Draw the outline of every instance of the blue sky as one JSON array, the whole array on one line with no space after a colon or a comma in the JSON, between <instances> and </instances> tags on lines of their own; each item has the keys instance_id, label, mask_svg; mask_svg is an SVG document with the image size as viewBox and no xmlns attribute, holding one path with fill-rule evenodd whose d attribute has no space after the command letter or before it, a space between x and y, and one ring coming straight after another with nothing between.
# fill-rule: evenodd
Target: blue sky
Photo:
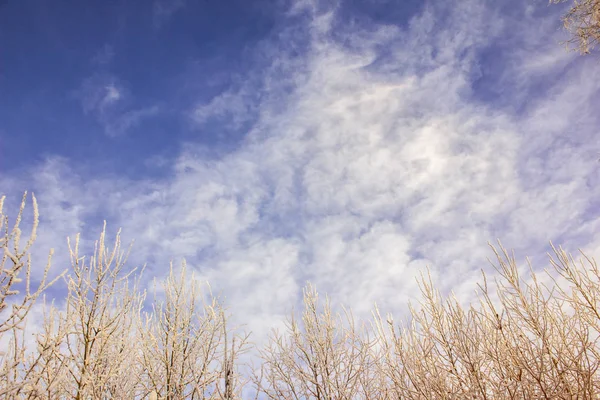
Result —
<instances>
[{"instance_id":1,"label":"blue sky","mask_svg":"<svg viewBox=\"0 0 600 400\"><path fill-rule=\"evenodd\" d=\"M88 244L95 239L105 218L111 233L122 227L125 240L136 239L131 259L133 265L147 263L149 277L166 275L169 261L185 259L198 275L224 296L238 322L245 323L259 338L297 303L306 281L365 316L376 301L384 311L403 313L408 300L417 296L415 277L428 266L441 286L469 299L491 252L485 243L499 239L520 256L542 261L550 240L573 251L580 247L594 255L600 250L598 151L600 75L597 57L580 57L564 50L560 16L566 6L550 6L544 1L433 0L429 1L262 1L122 0L89 2L6 0L0 4L0 191L13 211L25 189L35 192L41 206L42 226L36 249L41 261L49 247L57 248L57 270L67 260L66 237L81 232Z\"/></svg>"}]
</instances>

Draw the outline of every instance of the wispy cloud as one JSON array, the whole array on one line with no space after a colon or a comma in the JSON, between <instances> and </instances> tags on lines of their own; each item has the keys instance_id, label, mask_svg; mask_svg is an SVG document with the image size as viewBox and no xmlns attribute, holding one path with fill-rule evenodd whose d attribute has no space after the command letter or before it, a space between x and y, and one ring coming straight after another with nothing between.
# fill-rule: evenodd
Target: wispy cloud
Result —
<instances>
[{"instance_id":1,"label":"wispy cloud","mask_svg":"<svg viewBox=\"0 0 600 400\"><path fill-rule=\"evenodd\" d=\"M156 115L160 112L160 108L157 105L128 111L122 113L114 121L107 122L106 127L106 133L110 136L114 137L119 136L125 133L129 130L139 125L143 120Z\"/></svg>"},{"instance_id":2,"label":"wispy cloud","mask_svg":"<svg viewBox=\"0 0 600 400\"><path fill-rule=\"evenodd\" d=\"M229 90L216 96L207 103L196 105L190 113L191 120L197 125L202 125L213 119L218 120L223 126L223 128L229 127L237 130L252 119L252 109L255 105L254 101L246 89L242 92L234 92Z\"/></svg>"},{"instance_id":3,"label":"wispy cloud","mask_svg":"<svg viewBox=\"0 0 600 400\"><path fill-rule=\"evenodd\" d=\"M432 3L405 28L386 25L334 31L337 16L331 10L323 14L313 6L311 19L302 26L290 26L297 38L309 42L300 58L293 55L286 31L271 39L263 51L272 56L272 65L249 73L261 76L262 87L233 87L207 105L196 107L195 118L202 124L213 116L231 118L250 109L253 124L240 148L220 157L194 142L183 143L169 180L131 181L124 177L81 177L65 163L48 162L39 168L49 178L33 181L49 221L69 220L69 229L80 228L92 213L109 219L112 227L123 226L126 237L136 237L133 262L148 261L151 274L163 274L170 258L184 258L227 299L236 319L255 331L257 342L299 300L300 290L307 280L364 316L376 300L384 311L402 312L418 290L414 278L429 264L434 279L468 299L489 253L485 242L500 238L521 254L540 255L549 239L598 250L598 166L592 146L599 120L597 105L600 86L594 61L582 61L558 74L554 71L567 65L570 58L543 44L557 36L557 15L536 17L535 30L530 19L516 21L482 0ZM499 42L512 40L522 34L539 61L533 61L519 48L505 49L498 61L513 73L487 77L503 83L516 98L528 100L521 113L474 96L474 83L486 68L480 54ZM94 85L84 109L101 113L123 100L107 89L112 84L121 97L128 95L116 81L102 81ZM65 196L79 212L66 213L57 206ZM0 188L15 188L16 183L0 177ZM147 114L130 114L126 127ZM539 76L553 76L530 86L526 82ZM260 90L256 96L246 96L250 90Z\"/></svg>"},{"instance_id":4,"label":"wispy cloud","mask_svg":"<svg viewBox=\"0 0 600 400\"><path fill-rule=\"evenodd\" d=\"M77 93L77 95L81 102L84 113L94 117L103 127L105 132L108 136L115 137L124 134L129 130L139 125L143 120L156 115L160 112L160 107L156 105L138 108L133 106L132 95L118 79L111 75L96 74L84 81Z\"/></svg>"},{"instance_id":5,"label":"wispy cloud","mask_svg":"<svg viewBox=\"0 0 600 400\"><path fill-rule=\"evenodd\" d=\"M77 96L81 101L84 113L95 113L99 115L104 115L111 111L126 95L126 89L118 81L114 76L102 74L96 74L84 80L80 88L77 92Z\"/></svg>"}]
</instances>

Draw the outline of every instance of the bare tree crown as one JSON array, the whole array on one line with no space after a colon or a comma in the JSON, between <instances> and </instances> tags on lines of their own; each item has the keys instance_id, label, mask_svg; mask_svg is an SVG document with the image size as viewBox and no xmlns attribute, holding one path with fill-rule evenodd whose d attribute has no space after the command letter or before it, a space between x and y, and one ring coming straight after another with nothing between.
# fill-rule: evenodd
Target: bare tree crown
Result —
<instances>
[{"instance_id":1,"label":"bare tree crown","mask_svg":"<svg viewBox=\"0 0 600 400\"><path fill-rule=\"evenodd\" d=\"M572 7L569 10L562 18L565 29L570 33L571 37L568 42L573 48L579 51L583 54L590 54L600 42L600 0L574 0ZM549 0L553 3L561 3L567 0Z\"/></svg>"},{"instance_id":2,"label":"bare tree crown","mask_svg":"<svg viewBox=\"0 0 600 400\"><path fill-rule=\"evenodd\" d=\"M0 199L1 248L0 293L0 399L237 399L252 393L259 399L500 399L595 399L600 392L600 269L594 259L582 253L579 261L560 248L552 247L549 271L539 273L532 265L519 266L514 256L500 246L490 246L494 256L491 274L483 273L475 303L464 307L455 296L441 296L428 274L420 277L421 299L409 305L410 319L398 325L390 315L383 317L375 306L372 320L357 321L350 310L334 311L327 298L321 300L315 287L309 285L304 289L302 313L291 313L283 331L274 331L265 346L255 350L261 365L251 368L240 363L240 354L248 349L248 336L235 333L227 324L226 311L207 286L197 281L184 263L178 270L172 267L150 304L146 298L141 270L127 268L128 249L122 249L119 232L110 244L104 227L89 259L81 254L78 237L68 246L72 264L64 277L68 290L65 302L47 307L42 327L34 333L35 346L26 347L25 324L36 301L53 281L48 281L49 259L34 290L31 286L31 250L38 224L38 206L32 195L33 215L31 238L22 246L20 226L26 202L25 196L11 229L2 209L4 198Z\"/></svg>"}]
</instances>

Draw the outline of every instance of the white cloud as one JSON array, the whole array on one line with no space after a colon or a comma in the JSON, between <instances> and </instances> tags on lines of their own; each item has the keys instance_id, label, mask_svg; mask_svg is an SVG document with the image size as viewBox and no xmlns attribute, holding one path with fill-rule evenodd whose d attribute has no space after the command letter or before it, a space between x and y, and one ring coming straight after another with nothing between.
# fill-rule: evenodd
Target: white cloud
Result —
<instances>
[{"instance_id":1,"label":"white cloud","mask_svg":"<svg viewBox=\"0 0 600 400\"><path fill-rule=\"evenodd\" d=\"M114 76L102 74L96 74L84 80L76 95L80 99L83 110L86 114L93 113L91 114L103 115L107 113L121 100L127 95L125 89Z\"/></svg>"},{"instance_id":2,"label":"white cloud","mask_svg":"<svg viewBox=\"0 0 600 400\"><path fill-rule=\"evenodd\" d=\"M156 115L160 112L160 107L157 105L135 108L131 104L134 98L125 85L114 76L109 74L96 74L86 79L85 79L76 94L80 100L84 113L93 117L101 125L108 136L115 137L124 134L129 130L139 125L143 120Z\"/></svg>"},{"instance_id":3,"label":"white cloud","mask_svg":"<svg viewBox=\"0 0 600 400\"><path fill-rule=\"evenodd\" d=\"M218 119L222 126L221 130L228 127L235 129L240 129L243 125L251 120L251 109L253 104L252 97L245 90L238 92L226 91L216 96L207 103L200 104L193 108L190 114L192 121L198 125L202 125L209 121L211 118Z\"/></svg>"},{"instance_id":4,"label":"white cloud","mask_svg":"<svg viewBox=\"0 0 600 400\"><path fill-rule=\"evenodd\" d=\"M319 21L308 53L300 64L281 53L271 69L263 70L265 86L259 103L248 105L244 87L236 88L195 111L200 123L229 106L241 111L257 106L257 120L240 149L218 158L206 157L200 147L187 143L173 168L173 179L168 182L105 180L79 177L65 166L49 163L40 168L50 171L45 179L32 182L45 206L43 213L56 225L61 218L70 222L60 229L88 229L82 224L89 213L102 213L114 226L122 225L126 236L136 237L134 261L149 260L151 274L164 274L170 258L185 258L216 291L225 295L237 322L244 322L257 334L257 340L297 302L307 279L329 294L334 303L343 302L363 317L377 300L385 311L405 312L406 301L418 292L414 278L428 265L443 288L453 288L463 296L470 296L479 270L486 267L487 242L498 237L521 253L537 255L546 249L547 240L559 238L569 244L576 235L580 246L598 249L598 212L589 210L598 194L596 152L590 150L599 120L594 105L600 89L596 66L584 60L555 80L543 82L546 94L541 97L524 83L535 75L553 74L554 62L532 62L518 50L506 55L519 96L531 99L524 114L476 102L470 95L473 70L478 63L478 51L502 34L527 35L527 40L540 56L557 57L552 49L534 46L549 39L542 32L528 28L530 20L507 23L499 13L488 10L484 2L474 0L429 7L404 30L387 26L363 32L347 32L337 41L328 34L328 22ZM80 211L62 212L57 205L65 197ZM280 79L295 83L292 91L281 90ZM539 18L539 25L550 27L550 17ZM0 188L16 186L0 181Z\"/></svg>"},{"instance_id":5,"label":"white cloud","mask_svg":"<svg viewBox=\"0 0 600 400\"><path fill-rule=\"evenodd\" d=\"M157 105L144 108L131 110L124 112L112 120L105 121L105 130L108 135L113 137L118 136L139 125L143 120L156 115L160 112L160 108Z\"/></svg>"},{"instance_id":6,"label":"white cloud","mask_svg":"<svg viewBox=\"0 0 600 400\"><path fill-rule=\"evenodd\" d=\"M121 92L114 84L110 84L104 88L105 90L105 95L101 102L101 107L104 107L113 103L117 102L121 97Z\"/></svg>"}]
</instances>

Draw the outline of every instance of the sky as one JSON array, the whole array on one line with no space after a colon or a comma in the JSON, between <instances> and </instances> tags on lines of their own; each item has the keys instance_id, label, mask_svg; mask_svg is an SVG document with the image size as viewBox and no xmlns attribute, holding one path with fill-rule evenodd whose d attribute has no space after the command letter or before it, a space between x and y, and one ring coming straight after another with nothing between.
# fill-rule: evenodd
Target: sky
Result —
<instances>
[{"instance_id":1,"label":"sky","mask_svg":"<svg viewBox=\"0 0 600 400\"><path fill-rule=\"evenodd\" d=\"M55 248L55 273L67 266L66 238L81 232L83 244L90 248L105 221L112 237L120 227L125 243L135 239L130 259L131 266L145 265L147 281L167 275L170 260L179 265L182 260L226 302L236 323L244 324L258 342L298 304L307 281L330 297L334 306L344 304L367 318L375 301L383 312L405 313L408 301L418 299L417 277L429 267L433 279L444 292L452 290L463 299L470 300L481 270L493 271L487 259L494 255L486 243L499 239L522 260L528 255L538 269L544 268L550 240L574 253L579 248L596 257L600 250L600 184L597 136L600 123L600 72L598 56L582 56L564 49L560 17L567 5L549 5L545 0L406 0L270 0L139 0L72 1L4 0L0 2L0 195L6 195L5 209L14 217L24 190L34 191L40 205L41 227L33 253L41 266L50 248ZM60 297L60 286L51 292Z\"/></svg>"}]
</instances>

